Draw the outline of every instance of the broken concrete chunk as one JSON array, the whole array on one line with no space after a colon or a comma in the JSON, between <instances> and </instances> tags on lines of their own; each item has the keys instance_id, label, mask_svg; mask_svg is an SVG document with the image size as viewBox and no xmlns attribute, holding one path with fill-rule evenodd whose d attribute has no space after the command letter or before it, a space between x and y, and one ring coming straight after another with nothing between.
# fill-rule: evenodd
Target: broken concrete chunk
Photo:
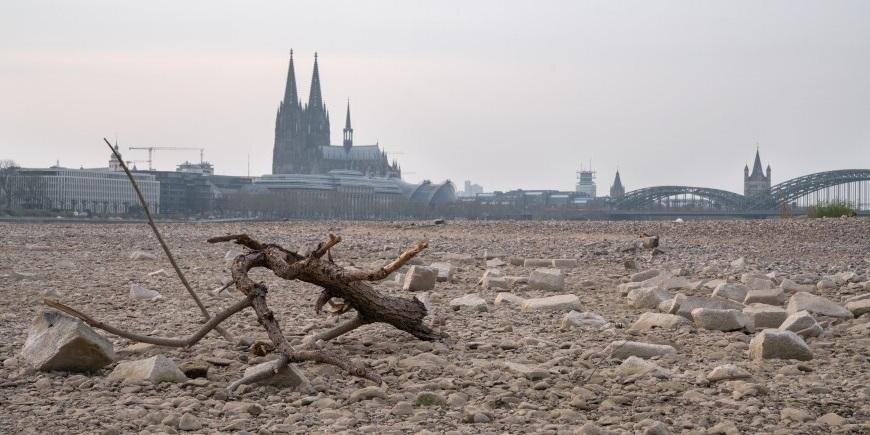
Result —
<instances>
[{"instance_id":1,"label":"broken concrete chunk","mask_svg":"<svg viewBox=\"0 0 870 435\"><path fill-rule=\"evenodd\" d=\"M750 340L749 351L749 355L751 359L759 360L764 359L792 359L805 361L813 359L813 355L809 348L802 338L793 332L773 329L766 329Z\"/></svg>"},{"instance_id":2,"label":"broken concrete chunk","mask_svg":"<svg viewBox=\"0 0 870 435\"><path fill-rule=\"evenodd\" d=\"M431 263L430 268L434 269L436 273L436 280L439 282L448 282L452 281L455 273L456 268L449 263L441 262Z\"/></svg>"},{"instance_id":3,"label":"broken concrete chunk","mask_svg":"<svg viewBox=\"0 0 870 435\"><path fill-rule=\"evenodd\" d=\"M738 283L722 283L716 287L711 296L715 296L740 302L744 300L749 290L748 286Z\"/></svg>"},{"instance_id":4,"label":"broken concrete chunk","mask_svg":"<svg viewBox=\"0 0 870 435\"><path fill-rule=\"evenodd\" d=\"M541 298L526 299L522 305L522 311L559 311L580 310L580 302L578 297L573 294L566 294L562 295L559 295Z\"/></svg>"},{"instance_id":5,"label":"broken concrete chunk","mask_svg":"<svg viewBox=\"0 0 870 435\"><path fill-rule=\"evenodd\" d=\"M807 311L813 314L846 319L852 317L852 313L845 308L824 297L804 292L797 292L790 299L787 308L790 315L800 311Z\"/></svg>"},{"instance_id":6,"label":"broken concrete chunk","mask_svg":"<svg viewBox=\"0 0 870 435\"><path fill-rule=\"evenodd\" d=\"M632 341L618 340L608 345L605 351L611 358L622 360L632 356L643 358L648 358L676 353L676 349L672 346Z\"/></svg>"},{"instance_id":7,"label":"broken concrete chunk","mask_svg":"<svg viewBox=\"0 0 870 435\"><path fill-rule=\"evenodd\" d=\"M677 329L691 324L685 317L671 314L647 312L642 314L634 324L629 328L632 330L648 330L657 328L664 329Z\"/></svg>"},{"instance_id":8,"label":"broken concrete chunk","mask_svg":"<svg viewBox=\"0 0 870 435\"><path fill-rule=\"evenodd\" d=\"M450 302L450 306L453 310L458 311L462 309L467 309L473 311L482 312L487 311L487 302L477 294L468 294L461 297L452 299Z\"/></svg>"},{"instance_id":9,"label":"broken concrete chunk","mask_svg":"<svg viewBox=\"0 0 870 435\"><path fill-rule=\"evenodd\" d=\"M565 329L573 327L586 330L597 330L610 328L610 323L606 321L603 317L596 313L592 312L580 312L572 310L562 318L561 327Z\"/></svg>"},{"instance_id":10,"label":"broken concrete chunk","mask_svg":"<svg viewBox=\"0 0 870 435\"><path fill-rule=\"evenodd\" d=\"M747 320L742 310L729 309L695 308L691 313L696 325L700 328L709 330L728 331L734 331L742 329L746 326Z\"/></svg>"},{"instance_id":11,"label":"broken concrete chunk","mask_svg":"<svg viewBox=\"0 0 870 435\"><path fill-rule=\"evenodd\" d=\"M762 304L753 304L743 309L743 313L747 318L747 325L748 329L778 328L784 322L788 315L785 309L777 306Z\"/></svg>"},{"instance_id":12,"label":"broken concrete chunk","mask_svg":"<svg viewBox=\"0 0 870 435\"><path fill-rule=\"evenodd\" d=\"M818 323L808 311L799 311L788 316L779 327L779 330L790 331L806 338L819 336L823 331L822 327Z\"/></svg>"}]
</instances>

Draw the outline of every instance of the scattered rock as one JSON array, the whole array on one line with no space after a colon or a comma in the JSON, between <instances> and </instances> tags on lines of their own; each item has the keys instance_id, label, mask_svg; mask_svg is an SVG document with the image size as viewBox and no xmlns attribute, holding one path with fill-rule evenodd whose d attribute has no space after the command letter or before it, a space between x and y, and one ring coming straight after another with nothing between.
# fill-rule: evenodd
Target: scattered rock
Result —
<instances>
[{"instance_id":1,"label":"scattered rock","mask_svg":"<svg viewBox=\"0 0 870 435\"><path fill-rule=\"evenodd\" d=\"M743 302L750 289L745 285L737 283L723 283L716 287L712 295L740 302Z\"/></svg>"},{"instance_id":2,"label":"scattered rock","mask_svg":"<svg viewBox=\"0 0 870 435\"><path fill-rule=\"evenodd\" d=\"M505 362L504 364L507 369L523 376L528 379L532 381L537 381L545 378L549 375L547 371L539 368L517 363L511 362Z\"/></svg>"},{"instance_id":3,"label":"scattered rock","mask_svg":"<svg viewBox=\"0 0 870 435\"><path fill-rule=\"evenodd\" d=\"M131 298L141 300L145 300L152 301L162 299L162 295L158 292L154 290L147 289L143 286L139 284L134 283L130 285L130 290L129 294Z\"/></svg>"},{"instance_id":4,"label":"scattered rock","mask_svg":"<svg viewBox=\"0 0 870 435\"><path fill-rule=\"evenodd\" d=\"M130 254L129 259L137 261L153 261L157 260L157 256L151 252L143 251L135 251Z\"/></svg>"},{"instance_id":5,"label":"scattered rock","mask_svg":"<svg viewBox=\"0 0 870 435\"><path fill-rule=\"evenodd\" d=\"M748 329L778 328L784 322L788 315L786 310L778 306L768 305L759 303L750 305L743 309L743 312L746 316Z\"/></svg>"},{"instance_id":6,"label":"scattered rock","mask_svg":"<svg viewBox=\"0 0 870 435\"><path fill-rule=\"evenodd\" d=\"M531 267L540 268L538 267L546 268L550 268L554 267L553 261L549 259L542 259L526 258L523 263L523 267Z\"/></svg>"},{"instance_id":7,"label":"scattered rock","mask_svg":"<svg viewBox=\"0 0 870 435\"><path fill-rule=\"evenodd\" d=\"M511 293L503 292L499 292L496 296L494 301L494 305L510 305L521 306L525 301L525 299L521 297Z\"/></svg>"},{"instance_id":8,"label":"scattered rock","mask_svg":"<svg viewBox=\"0 0 870 435\"><path fill-rule=\"evenodd\" d=\"M548 297L527 299L522 303L521 307L523 311L558 311L581 310L579 298L573 294L564 294Z\"/></svg>"},{"instance_id":9,"label":"scattered rock","mask_svg":"<svg viewBox=\"0 0 870 435\"><path fill-rule=\"evenodd\" d=\"M851 312L854 317L859 317L865 314L870 313L870 299L862 299L848 302L845 304L845 308Z\"/></svg>"},{"instance_id":10,"label":"scattered rock","mask_svg":"<svg viewBox=\"0 0 870 435\"><path fill-rule=\"evenodd\" d=\"M648 312L642 314L630 327L631 330L648 330L657 328L662 329L677 329L683 326L690 325L690 323L685 317L669 314Z\"/></svg>"},{"instance_id":11,"label":"scattered rock","mask_svg":"<svg viewBox=\"0 0 870 435\"><path fill-rule=\"evenodd\" d=\"M450 306L453 310L458 311L461 309L468 309L472 311L483 312L487 311L487 302L477 294L468 294L458 298L451 299Z\"/></svg>"},{"instance_id":12,"label":"scattered rock","mask_svg":"<svg viewBox=\"0 0 870 435\"><path fill-rule=\"evenodd\" d=\"M565 285L564 280L564 275L561 269L549 268L539 268L532 272L529 278L529 288L550 291L562 291Z\"/></svg>"},{"instance_id":13,"label":"scattered rock","mask_svg":"<svg viewBox=\"0 0 870 435\"><path fill-rule=\"evenodd\" d=\"M564 316L561 323L561 327L564 329L574 327L585 330L594 330L607 329L611 327L610 323L606 321L603 317L596 313L592 312L580 312L572 310Z\"/></svg>"},{"instance_id":14,"label":"scattered rock","mask_svg":"<svg viewBox=\"0 0 870 435\"><path fill-rule=\"evenodd\" d=\"M808 311L799 311L788 316L781 324L779 329L785 331L790 331L795 333L802 337L815 337L821 334L823 329Z\"/></svg>"},{"instance_id":15,"label":"scattered rock","mask_svg":"<svg viewBox=\"0 0 870 435\"><path fill-rule=\"evenodd\" d=\"M360 401L365 400L369 400L377 398L384 399L388 398L385 391L381 388L374 386L370 386L354 390L350 395L349 400L351 403Z\"/></svg>"},{"instance_id":16,"label":"scattered rock","mask_svg":"<svg viewBox=\"0 0 870 435\"><path fill-rule=\"evenodd\" d=\"M431 263L430 267L435 270L436 274L436 280L439 282L451 282L455 273L456 268L449 263L441 262Z\"/></svg>"},{"instance_id":17,"label":"scattered rock","mask_svg":"<svg viewBox=\"0 0 870 435\"><path fill-rule=\"evenodd\" d=\"M780 287L782 289L787 293L807 292L810 293L815 291L816 287L812 285L802 284L797 283L787 278L782 280Z\"/></svg>"},{"instance_id":18,"label":"scattered rock","mask_svg":"<svg viewBox=\"0 0 870 435\"><path fill-rule=\"evenodd\" d=\"M632 282L642 282L657 276L661 273L659 270L653 269L649 269L644 271L638 272L630 276L629 281Z\"/></svg>"},{"instance_id":19,"label":"scattered rock","mask_svg":"<svg viewBox=\"0 0 870 435\"><path fill-rule=\"evenodd\" d=\"M183 373L189 378L206 378L208 373L209 368L209 364L207 362L200 360L193 360L189 361L185 361L178 365L179 370Z\"/></svg>"},{"instance_id":20,"label":"scattered rock","mask_svg":"<svg viewBox=\"0 0 870 435\"><path fill-rule=\"evenodd\" d=\"M181 417L178 424L178 429L185 431L194 431L202 429L202 424L197 417L189 413L184 413Z\"/></svg>"},{"instance_id":21,"label":"scattered rock","mask_svg":"<svg viewBox=\"0 0 870 435\"><path fill-rule=\"evenodd\" d=\"M743 304L727 299L716 297L700 297L688 296L678 293L673 299L667 313L674 314L693 320L693 318L691 314L693 310L698 308L717 309L723 310L728 309L741 310L745 307Z\"/></svg>"},{"instance_id":22,"label":"scattered rock","mask_svg":"<svg viewBox=\"0 0 870 435\"><path fill-rule=\"evenodd\" d=\"M676 353L676 349L673 346L621 340L612 342L604 351L610 358L622 360L631 357L649 358L659 356Z\"/></svg>"},{"instance_id":23,"label":"scattered rock","mask_svg":"<svg viewBox=\"0 0 870 435\"><path fill-rule=\"evenodd\" d=\"M35 370L44 371L90 371L97 370L113 362L115 356L112 343L98 334L87 325L79 320L56 311L45 311L38 314L31 323L27 338L21 351L21 358Z\"/></svg>"},{"instance_id":24,"label":"scattered rock","mask_svg":"<svg viewBox=\"0 0 870 435\"><path fill-rule=\"evenodd\" d=\"M814 419L807 411L790 407L786 407L781 410L780 415L782 420L796 422L801 423Z\"/></svg>"},{"instance_id":25,"label":"scattered rock","mask_svg":"<svg viewBox=\"0 0 870 435\"><path fill-rule=\"evenodd\" d=\"M170 382L181 383L189 380L176 366L172 360L162 355L158 355L153 357L141 360L133 361L125 361L118 364L108 377L110 379L116 379L128 381L150 381L155 384L162 382Z\"/></svg>"},{"instance_id":26,"label":"scattered rock","mask_svg":"<svg viewBox=\"0 0 870 435\"><path fill-rule=\"evenodd\" d=\"M630 290L627 297L632 307L643 309L655 309L663 302L672 298L672 294L666 290L656 287L644 287Z\"/></svg>"},{"instance_id":27,"label":"scattered rock","mask_svg":"<svg viewBox=\"0 0 870 435\"><path fill-rule=\"evenodd\" d=\"M774 289L756 290L750 290L746 295L743 301L743 303L747 305L755 303L758 303L770 305L782 305L786 300L786 296L784 291L780 288L772 288Z\"/></svg>"},{"instance_id":28,"label":"scattered rock","mask_svg":"<svg viewBox=\"0 0 870 435\"><path fill-rule=\"evenodd\" d=\"M268 361L247 368L244 373L245 377L257 374L262 374L266 376L257 382L258 384L275 386L281 388L295 388L306 389L307 381L306 377L292 364L284 366L275 373L274 367L276 361Z\"/></svg>"},{"instance_id":29,"label":"scattered rock","mask_svg":"<svg viewBox=\"0 0 870 435\"><path fill-rule=\"evenodd\" d=\"M731 380L751 378L751 374L743 368L733 364L724 364L716 367L706 375L706 379L711 382Z\"/></svg>"},{"instance_id":30,"label":"scattered rock","mask_svg":"<svg viewBox=\"0 0 870 435\"><path fill-rule=\"evenodd\" d=\"M437 276L434 270L428 267L422 266L411 266L404 277L403 290L408 291L428 291L434 288Z\"/></svg>"},{"instance_id":31,"label":"scattered rock","mask_svg":"<svg viewBox=\"0 0 870 435\"><path fill-rule=\"evenodd\" d=\"M617 368L617 372L624 376L636 376L649 375L658 378L669 378L671 375L670 371L663 368L650 361L634 356L630 356Z\"/></svg>"},{"instance_id":32,"label":"scattered rock","mask_svg":"<svg viewBox=\"0 0 870 435\"><path fill-rule=\"evenodd\" d=\"M792 359L805 361L813 359L813 354L802 338L793 332L787 330L765 329L751 340L749 347L749 355L751 359L759 360L762 359Z\"/></svg>"},{"instance_id":33,"label":"scattered rock","mask_svg":"<svg viewBox=\"0 0 870 435\"><path fill-rule=\"evenodd\" d=\"M696 325L700 328L709 330L730 331L734 331L742 329L746 326L746 317L741 310L731 309L723 309L695 308L691 313Z\"/></svg>"},{"instance_id":34,"label":"scattered rock","mask_svg":"<svg viewBox=\"0 0 870 435\"><path fill-rule=\"evenodd\" d=\"M561 269L572 269L578 267L579 263L577 259L571 258L558 258L552 260L553 267Z\"/></svg>"},{"instance_id":35,"label":"scattered rock","mask_svg":"<svg viewBox=\"0 0 870 435\"><path fill-rule=\"evenodd\" d=\"M813 314L821 315L838 318L851 318L852 314L849 310L823 297L804 292L798 292L791 296L786 310L791 314L801 311L807 311Z\"/></svg>"},{"instance_id":36,"label":"scattered rock","mask_svg":"<svg viewBox=\"0 0 870 435\"><path fill-rule=\"evenodd\" d=\"M844 418L835 413L831 412L817 418L816 421L821 424L823 424L829 427L838 427L842 426L845 422Z\"/></svg>"}]
</instances>

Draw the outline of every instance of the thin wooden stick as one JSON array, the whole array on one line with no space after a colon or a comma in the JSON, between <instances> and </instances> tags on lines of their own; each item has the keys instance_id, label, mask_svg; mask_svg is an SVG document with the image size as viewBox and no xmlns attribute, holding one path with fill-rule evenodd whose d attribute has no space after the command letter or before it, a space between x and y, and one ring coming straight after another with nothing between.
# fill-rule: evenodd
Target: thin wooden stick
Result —
<instances>
[{"instance_id":1,"label":"thin wooden stick","mask_svg":"<svg viewBox=\"0 0 870 435\"><path fill-rule=\"evenodd\" d=\"M342 273L341 278L350 281L358 281L362 280L369 281L378 281L385 278L395 271L402 267L405 263L428 247L427 241L422 241L405 251L390 263L378 269L371 271L358 270L350 271L346 271Z\"/></svg>"},{"instance_id":2,"label":"thin wooden stick","mask_svg":"<svg viewBox=\"0 0 870 435\"><path fill-rule=\"evenodd\" d=\"M80 319L81 320L92 327L103 330L112 334L135 341L170 347L190 347L198 342L210 331L217 328L219 324L236 313L252 305L251 298L246 297L210 319L203 327L191 336L186 338L177 338L155 337L129 332L108 324L96 320L89 316L55 300L49 299L43 299L44 304L48 306Z\"/></svg>"},{"instance_id":3,"label":"thin wooden stick","mask_svg":"<svg viewBox=\"0 0 870 435\"><path fill-rule=\"evenodd\" d=\"M148 223L162 248L183 285L196 304L199 308L205 320L209 320L211 317L210 313L192 288L179 266L157 227L142 193L132 174L120 154L111 144L106 138L103 139L118 161L120 165L128 177L143 209L148 221ZM235 338L228 332L219 326L214 328L230 342L236 342Z\"/></svg>"}]
</instances>

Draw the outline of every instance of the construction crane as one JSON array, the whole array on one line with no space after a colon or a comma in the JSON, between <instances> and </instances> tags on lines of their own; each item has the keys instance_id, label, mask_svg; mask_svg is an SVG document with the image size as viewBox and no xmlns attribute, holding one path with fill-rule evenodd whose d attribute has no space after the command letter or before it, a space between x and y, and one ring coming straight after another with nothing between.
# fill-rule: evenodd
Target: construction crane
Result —
<instances>
[{"instance_id":1,"label":"construction crane","mask_svg":"<svg viewBox=\"0 0 870 435\"><path fill-rule=\"evenodd\" d=\"M148 170L151 171L153 170L152 162L153 164L153 152L159 150L200 150L200 163L204 163L204 148L192 147L159 147L154 146L150 147L129 147L129 150L148 150L148 159L146 160L148 163Z\"/></svg>"}]
</instances>

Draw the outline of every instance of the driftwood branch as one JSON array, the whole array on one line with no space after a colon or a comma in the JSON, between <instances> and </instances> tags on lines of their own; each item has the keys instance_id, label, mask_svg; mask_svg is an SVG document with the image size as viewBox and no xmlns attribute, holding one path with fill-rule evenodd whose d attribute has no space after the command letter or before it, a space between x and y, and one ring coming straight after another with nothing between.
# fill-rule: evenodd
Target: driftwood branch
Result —
<instances>
[{"instance_id":1,"label":"driftwood branch","mask_svg":"<svg viewBox=\"0 0 870 435\"><path fill-rule=\"evenodd\" d=\"M412 258L428 247L427 241L422 241L400 254L395 260L380 268L372 271L352 270L354 271L343 271L341 278L348 281L358 281L362 280L369 281L377 281L382 280L400 268Z\"/></svg>"},{"instance_id":2,"label":"driftwood branch","mask_svg":"<svg viewBox=\"0 0 870 435\"><path fill-rule=\"evenodd\" d=\"M186 338L174 338L156 337L129 332L108 324L98 321L87 315L55 300L49 299L43 299L45 305L63 312L79 319L92 327L103 330L112 334L135 341L170 347L190 347L198 342L213 329L217 328L219 324L236 313L246 308L251 306L251 299L245 298L209 319L209 321L199 330L191 336Z\"/></svg>"},{"instance_id":3,"label":"driftwood branch","mask_svg":"<svg viewBox=\"0 0 870 435\"><path fill-rule=\"evenodd\" d=\"M121 167L126 174L135 192L146 217L149 225L172 266L183 285L200 310L205 320L209 320L212 317L207 309L191 286L175 260L174 256L160 233L152 216L148 205L138 185L129 169L120 154L105 137L104 141L118 161ZM230 333L219 326L214 328L231 343L237 341Z\"/></svg>"}]
</instances>

